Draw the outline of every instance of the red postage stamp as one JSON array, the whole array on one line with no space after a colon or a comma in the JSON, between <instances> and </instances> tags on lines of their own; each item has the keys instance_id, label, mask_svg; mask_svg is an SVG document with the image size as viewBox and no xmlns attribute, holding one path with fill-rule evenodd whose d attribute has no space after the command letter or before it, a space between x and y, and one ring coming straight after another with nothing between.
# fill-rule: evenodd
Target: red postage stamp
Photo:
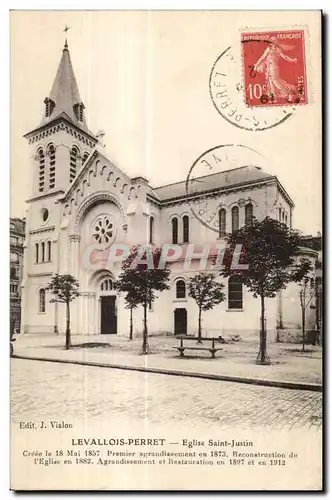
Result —
<instances>
[{"instance_id":1,"label":"red postage stamp","mask_svg":"<svg viewBox=\"0 0 332 500\"><path fill-rule=\"evenodd\" d=\"M251 32L241 34L241 40L244 69L244 84L246 105L252 107L294 105L295 104L307 104L307 89L305 55L305 38L303 30L287 31Z\"/></svg>"}]
</instances>

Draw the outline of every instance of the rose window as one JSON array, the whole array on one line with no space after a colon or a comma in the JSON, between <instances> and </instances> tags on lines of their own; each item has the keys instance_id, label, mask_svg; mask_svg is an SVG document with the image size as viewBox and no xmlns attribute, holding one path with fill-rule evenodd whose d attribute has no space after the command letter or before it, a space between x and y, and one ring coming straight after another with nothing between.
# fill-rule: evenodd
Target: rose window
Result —
<instances>
[{"instance_id":1,"label":"rose window","mask_svg":"<svg viewBox=\"0 0 332 500\"><path fill-rule=\"evenodd\" d=\"M99 218L98 218L94 226L93 231L93 236L94 240L98 243L105 244L110 243L113 237L114 231L114 226L109 216L104 216Z\"/></svg>"}]
</instances>

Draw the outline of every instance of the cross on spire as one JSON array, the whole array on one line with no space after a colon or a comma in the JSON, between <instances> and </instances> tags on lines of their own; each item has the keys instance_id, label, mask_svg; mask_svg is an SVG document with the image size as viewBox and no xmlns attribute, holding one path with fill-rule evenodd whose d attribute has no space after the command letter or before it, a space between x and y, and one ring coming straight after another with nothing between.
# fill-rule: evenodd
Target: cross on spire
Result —
<instances>
[{"instance_id":1,"label":"cross on spire","mask_svg":"<svg viewBox=\"0 0 332 500\"><path fill-rule=\"evenodd\" d=\"M66 24L65 27L63 31L64 31L67 36L67 34L68 30L72 28L70 26L69 28ZM64 48L67 49L68 49L68 46L67 37L66 35Z\"/></svg>"}]
</instances>

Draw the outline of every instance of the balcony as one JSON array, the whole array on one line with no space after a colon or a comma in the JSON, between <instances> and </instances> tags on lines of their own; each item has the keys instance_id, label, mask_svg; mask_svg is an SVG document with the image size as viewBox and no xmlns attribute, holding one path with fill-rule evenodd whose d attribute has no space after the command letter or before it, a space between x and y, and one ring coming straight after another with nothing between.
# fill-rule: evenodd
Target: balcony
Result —
<instances>
[{"instance_id":1,"label":"balcony","mask_svg":"<svg viewBox=\"0 0 332 500\"><path fill-rule=\"evenodd\" d=\"M14 243L10 242L10 248L11 250L15 250L19 252L19 253L23 253L23 243Z\"/></svg>"}]
</instances>

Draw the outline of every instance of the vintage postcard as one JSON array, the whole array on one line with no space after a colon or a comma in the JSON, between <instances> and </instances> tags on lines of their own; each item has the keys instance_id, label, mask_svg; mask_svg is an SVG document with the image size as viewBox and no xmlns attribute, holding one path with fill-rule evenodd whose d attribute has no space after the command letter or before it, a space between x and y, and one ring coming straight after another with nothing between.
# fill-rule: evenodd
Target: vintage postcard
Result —
<instances>
[{"instance_id":1,"label":"vintage postcard","mask_svg":"<svg viewBox=\"0 0 332 500\"><path fill-rule=\"evenodd\" d=\"M11 206L10 235L11 475L12 490L259 491L293 490L314 491L322 490L322 379L323 333L322 300L322 71L320 11L147 11L12 11L11 16Z\"/></svg>"}]
</instances>

